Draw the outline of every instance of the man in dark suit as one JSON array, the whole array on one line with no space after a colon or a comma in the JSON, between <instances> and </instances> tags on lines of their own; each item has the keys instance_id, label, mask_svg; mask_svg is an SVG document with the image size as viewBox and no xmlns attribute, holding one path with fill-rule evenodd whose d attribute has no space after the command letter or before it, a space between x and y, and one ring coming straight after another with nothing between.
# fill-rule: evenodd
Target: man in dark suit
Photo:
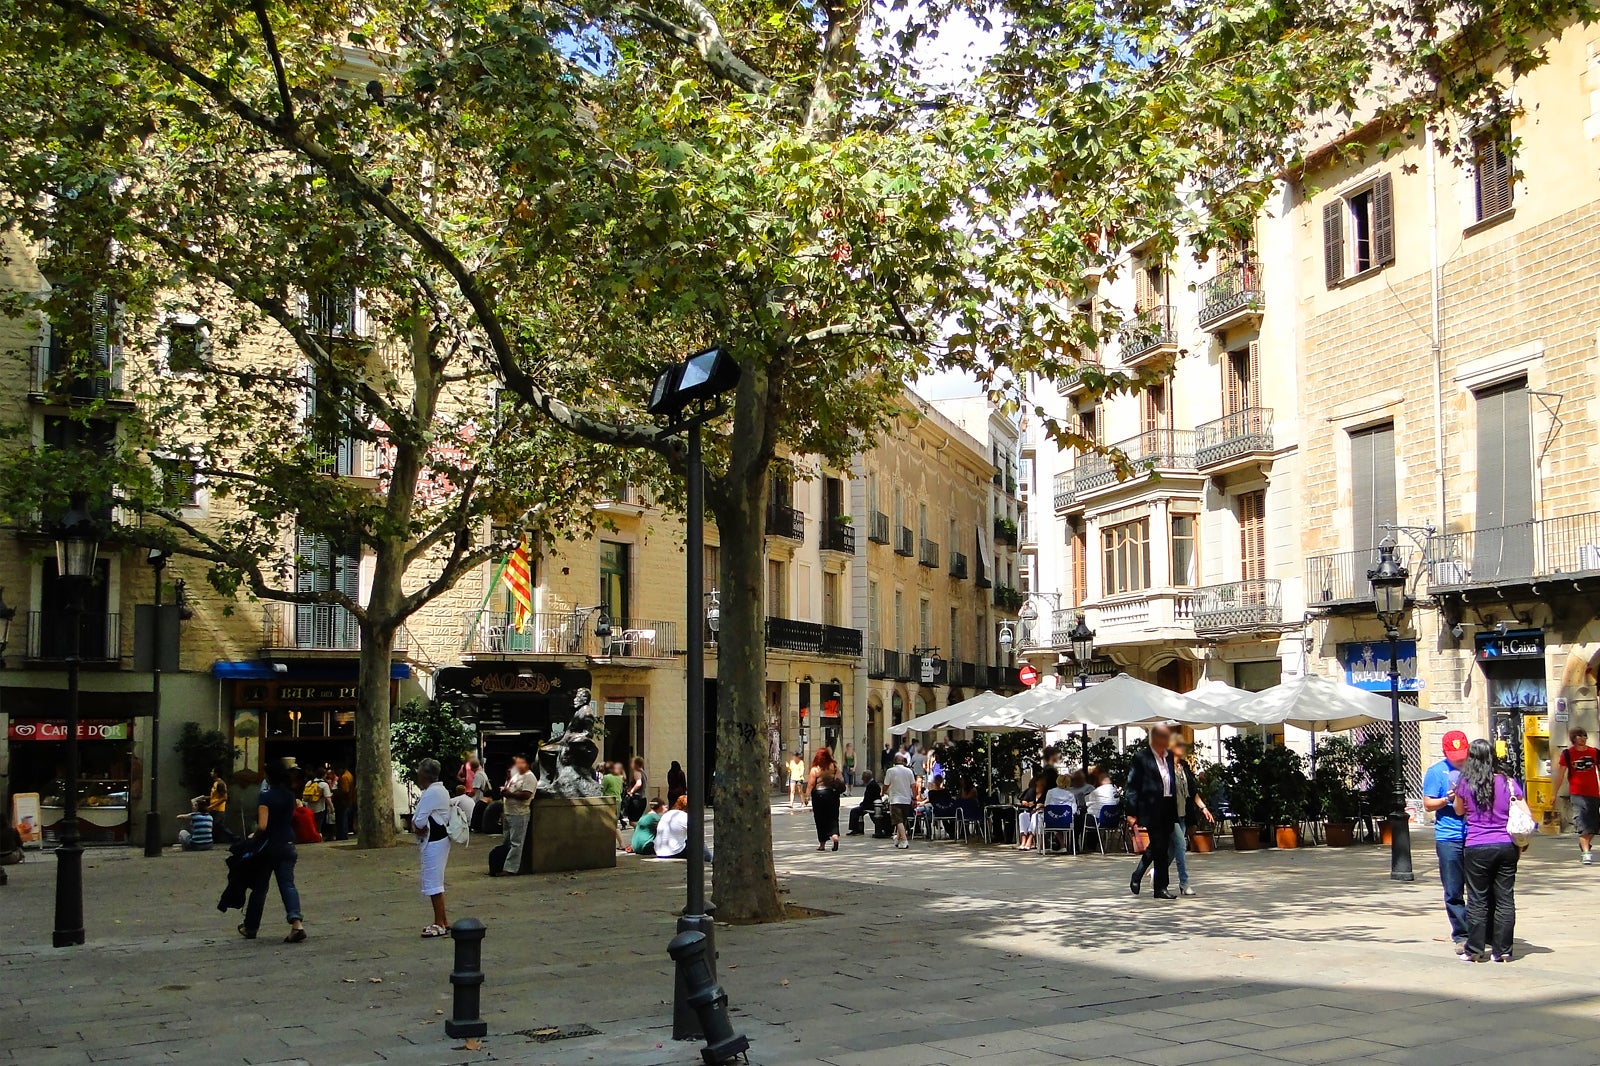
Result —
<instances>
[{"instance_id":1,"label":"man in dark suit","mask_svg":"<svg viewBox=\"0 0 1600 1066\"><path fill-rule=\"evenodd\" d=\"M1136 755L1130 768L1125 796L1130 831L1142 824L1148 832L1148 845L1130 880L1130 892L1139 895L1144 871L1154 865L1153 896L1159 899L1177 899L1168 889L1172 856L1171 845L1177 818L1177 766L1169 748L1171 729L1162 723L1150 731L1150 747Z\"/></svg>"},{"instance_id":2,"label":"man in dark suit","mask_svg":"<svg viewBox=\"0 0 1600 1066\"><path fill-rule=\"evenodd\" d=\"M870 771L865 771L863 775L864 793L862 803L850 811L848 835L864 835L864 820L873 812L881 796L881 787Z\"/></svg>"}]
</instances>

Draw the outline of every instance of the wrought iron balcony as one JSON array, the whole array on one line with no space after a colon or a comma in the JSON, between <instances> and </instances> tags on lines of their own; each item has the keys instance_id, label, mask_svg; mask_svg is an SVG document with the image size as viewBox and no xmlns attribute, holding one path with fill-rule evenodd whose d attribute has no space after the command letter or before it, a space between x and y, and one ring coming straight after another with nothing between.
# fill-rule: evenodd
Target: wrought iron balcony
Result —
<instances>
[{"instance_id":1,"label":"wrought iron balcony","mask_svg":"<svg viewBox=\"0 0 1600 1066\"><path fill-rule=\"evenodd\" d=\"M1242 262L1227 268L1200 286L1200 309L1198 317L1200 326L1208 330L1222 330L1260 314L1264 304L1260 283L1258 265L1252 262Z\"/></svg>"},{"instance_id":2,"label":"wrought iron balcony","mask_svg":"<svg viewBox=\"0 0 1600 1066\"><path fill-rule=\"evenodd\" d=\"M898 539L895 545L895 554L909 558L915 556L915 538L912 530L907 527L900 527L898 535Z\"/></svg>"},{"instance_id":3,"label":"wrought iron balcony","mask_svg":"<svg viewBox=\"0 0 1600 1066\"><path fill-rule=\"evenodd\" d=\"M1137 311L1134 316L1122 324L1119 330L1121 361L1126 367L1158 356L1177 354L1177 336L1174 324L1174 309L1168 305Z\"/></svg>"},{"instance_id":4,"label":"wrought iron balcony","mask_svg":"<svg viewBox=\"0 0 1600 1066\"><path fill-rule=\"evenodd\" d=\"M1273 447L1273 412L1270 408L1252 407L1234 412L1200 426L1195 431L1195 464L1197 469L1208 471L1271 454Z\"/></svg>"},{"instance_id":5,"label":"wrought iron balcony","mask_svg":"<svg viewBox=\"0 0 1600 1066\"><path fill-rule=\"evenodd\" d=\"M862 652L862 633L857 630L773 616L768 616L765 622L765 644L769 649L837 656L858 657Z\"/></svg>"},{"instance_id":6,"label":"wrought iron balcony","mask_svg":"<svg viewBox=\"0 0 1600 1066\"><path fill-rule=\"evenodd\" d=\"M1014 613L1018 612L1026 598L1017 588L1000 583L993 588L993 600L994 606L1003 611Z\"/></svg>"},{"instance_id":7,"label":"wrought iron balcony","mask_svg":"<svg viewBox=\"0 0 1600 1066\"><path fill-rule=\"evenodd\" d=\"M1053 498L1055 510L1059 512L1071 509L1077 502L1074 471L1069 469L1055 475L1053 482Z\"/></svg>"},{"instance_id":8,"label":"wrought iron balcony","mask_svg":"<svg viewBox=\"0 0 1600 1066\"><path fill-rule=\"evenodd\" d=\"M955 579L964 580L969 577L969 562L967 556L960 552L951 552L949 558L949 576Z\"/></svg>"},{"instance_id":9,"label":"wrought iron balcony","mask_svg":"<svg viewBox=\"0 0 1600 1066\"><path fill-rule=\"evenodd\" d=\"M950 684L966 687L972 687L976 685L978 680L978 669L975 663L955 660L951 660L949 668L949 674Z\"/></svg>"},{"instance_id":10,"label":"wrought iron balcony","mask_svg":"<svg viewBox=\"0 0 1600 1066\"><path fill-rule=\"evenodd\" d=\"M997 542L1006 544L1015 547L1018 543L1018 528L1015 522L1001 515L994 520L994 534Z\"/></svg>"},{"instance_id":11,"label":"wrought iron balcony","mask_svg":"<svg viewBox=\"0 0 1600 1066\"><path fill-rule=\"evenodd\" d=\"M41 399L63 401L81 401L113 399L121 397L123 383L120 349L107 351L105 361L87 355L77 359L59 346L33 346L29 349L30 375L29 393Z\"/></svg>"},{"instance_id":12,"label":"wrought iron balcony","mask_svg":"<svg viewBox=\"0 0 1600 1066\"><path fill-rule=\"evenodd\" d=\"M519 630L507 612L467 612L468 631L466 653L490 655L525 655L582 656L590 658L669 659L677 653L676 623L672 621L630 618L611 620L609 635L601 637L594 632L598 616L593 610L533 613Z\"/></svg>"},{"instance_id":13,"label":"wrought iron balcony","mask_svg":"<svg viewBox=\"0 0 1600 1066\"><path fill-rule=\"evenodd\" d=\"M852 523L839 516L835 516L826 521L823 526L821 546L823 550L853 555L856 549L856 533Z\"/></svg>"},{"instance_id":14,"label":"wrought iron balcony","mask_svg":"<svg viewBox=\"0 0 1600 1066\"><path fill-rule=\"evenodd\" d=\"M1055 378L1059 396L1070 398L1088 389L1088 385L1084 378L1084 371L1103 372L1103 367L1098 352L1083 352L1079 358L1079 365Z\"/></svg>"},{"instance_id":15,"label":"wrought iron balcony","mask_svg":"<svg viewBox=\"0 0 1600 1066\"><path fill-rule=\"evenodd\" d=\"M1305 563L1305 585L1308 609L1315 610L1360 607L1373 608L1373 594L1367 572L1378 564L1379 550L1375 547L1356 551L1309 556ZM1396 556L1403 565L1407 565L1408 548L1396 546Z\"/></svg>"},{"instance_id":16,"label":"wrought iron balcony","mask_svg":"<svg viewBox=\"0 0 1600 1066\"><path fill-rule=\"evenodd\" d=\"M770 504L767 511L766 528L767 535L799 541L804 541L805 523L804 514L800 509L780 504Z\"/></svg>"},{"instance_id":17,"label":"wrought iron balcony","mask_svg":"<svg viewBox=\"0 0 1600 1066\"><path fill-rule=\"evenodd\" d=\"M920 566L930 569L936 569L939 565L939 544L926 538L922 538L920 542L920 549L918 559Z\"/></svg>"},{"instance_id":18,"label":"wrought iron balcony","mask_svg":"<svg viewBox=\"0 0 1600 1066\"><path fill-rule=\"evenodd\" d=\"M885 545L890 544L890 524L888 515L878 511L872 511L869 520L869 540L874 543Z\"/></svg>"},{"instance_id":19,"label":"wrought iron balcony","mask_svg":"<svg viewBox=\"0 0 1600 1066\"><path fill-rule=\"evenodd\" d=\"M1247 633L1280 625L1282 621L1281 582L1276 579L1244 579L1197 589L1194 622L1196 633L1203 636L1218 636L1233 633Z\"/></svg>"},{"instance_id":20,"label":"wrought iron balcony","mask_svg":"<svg viewBox=\"0 0 1600 1066\"><path fill-rule=\"evenodd\" d=\"M1111 451L1123 453L1131 469L1131 477L1153 473L1187 473L1195 470L1196 435L1194 431L1158 429L1151 430L1113 445ZM1108 455L1091 454L1081 457L1073 471L1073 488L1078 497L1117 485L1121 479L1116 466Z\"/></svg>"},{"instance_id":21,"label":"wrought iron balcony","mask_svg":"<svg viewBox=\"0 0 1600 1066\"><path fill-rule=\"evenodd\" d=\"M1533 521L1515 525L1437 535L1430 544L1427 568L1431 592L1512 585L1563 579L1593 581L1600 578L1600 511Z\"/></svg>"},{"instance_id":22,"label":"wrought iron balcony","mask_svg":"<svg viewBox=\"0 0 1600 1066\"><path fill-rule=\"evenodd\" d=\"M74 615L64 610L27 612L26 621L26 659L39 662L61 662L74 655L82 662L100 664L120 661L121 627L120 614L101 611L87 611ZM77 627L77 644L75 648L73 629Z\"/></svg>"},{"instance_id":23,"label":"wrought iron balcony","mask_svg":"<svg viewBox=\"0 0 1600 1066\"><path fill-rule=\"evenodd\" d=\"M869 676L878 679L888 679L902 681L912 680L913 661L915 657L906 653L874 646L871 650L868 662Z\"/></svg>"}]
</instances>

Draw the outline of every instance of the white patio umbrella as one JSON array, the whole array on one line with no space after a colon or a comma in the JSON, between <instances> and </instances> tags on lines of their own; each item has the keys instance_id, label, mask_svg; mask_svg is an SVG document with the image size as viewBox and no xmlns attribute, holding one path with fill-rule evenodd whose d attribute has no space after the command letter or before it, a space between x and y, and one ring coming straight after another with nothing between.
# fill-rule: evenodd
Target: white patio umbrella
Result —
<instances>
[{"instance_id":1,"label":"white patio umbrella","mask_svg":"<svg viewBox=\"0 0 1600 1066\"><path fill-rule=\"evenodd\" d=\"M1003 703L1006 698L994 692L987 690L970 698L927 713L891 727L889 733L899 736L911 731L926 731L946 727L961 728L949 725L952 719L961 715L975 712Z\"/></svg>"},{"instance_id":2,"label":"white patio umbrella","mask_svg":"<svg viewBox=\"0 0 1600 1066\"><path fill-rule=\"evenodd\" d=\"M1173 691L1134 678L1126 674L1119 674L1112 679L1064 694L1063 698L1029 712L1028 720L1045 729L1071 723L1102 729L1163 721L1214 723L1221 712Z\"/></svg>"},{"instance_id":3,"label":"white patio umbrella","mask_svg":"<svg viewBox=\"0 0 1600 1066\"><path fill-rule=\"evenodd\" d=\"M1313 732L1336 732L1393 721L1389 697L1314 674L1307 674L1265 690L1235 708L1234 712L1254 723L1264 725L1287 724ZM1400 703L1401 722L1435 721L1446 717L1444 713Z\"/></svg>"},{"instance_id":4,"label":"white patio umbrella","mask_svg":"<svg viewBox=\"0 0 1600 1066\"><path fill-rule=\"evenodd\" d=\"M1212 679L1203 682L1194 689L1184 694L1191 699L1215 708L1230 710L1236 706L1255 697L1257 693L1237 688L1219 680Z\"/></svg>"}]
</instances>

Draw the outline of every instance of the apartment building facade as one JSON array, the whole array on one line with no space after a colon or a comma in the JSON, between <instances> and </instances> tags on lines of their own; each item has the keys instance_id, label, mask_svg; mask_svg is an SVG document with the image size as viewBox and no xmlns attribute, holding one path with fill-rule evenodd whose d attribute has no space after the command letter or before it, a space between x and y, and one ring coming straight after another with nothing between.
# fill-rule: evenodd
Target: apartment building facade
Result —
<instances>
[{"instance_id":1,"label":"apartment building facade","mask_svg":"<svg viewBox=\"0 0 1600 1066\"><path fill-rule=\"evenodd\" d=\"M1600 440L1600 387L1595 376L1600 257L1600 64L1593 32L1574 27L1549 43L1549 64L1503 81L1511 116L1466 132L1452 157L1421 136L1385 153L1376 150L1382 130L1358 128L1289 183L1280 227L1295 249L1286 286L1267 288L1267 315L1293 317L1302 367L1302 550L1316 669L1387 689L1385 634L1373 615L1367 574L1386 540L1408 565L1417 605L1402 636L1400 659L1407 696L1448 715L1416 738L1425 763L1444 729L1494 737L1526 776L1533 805L1554 825L1560 812L1550 788L1551 763L1575 722L1595 729L1595 680L1600 658L1600 474L1592 460Z\"/></svg>"}]
</instances>

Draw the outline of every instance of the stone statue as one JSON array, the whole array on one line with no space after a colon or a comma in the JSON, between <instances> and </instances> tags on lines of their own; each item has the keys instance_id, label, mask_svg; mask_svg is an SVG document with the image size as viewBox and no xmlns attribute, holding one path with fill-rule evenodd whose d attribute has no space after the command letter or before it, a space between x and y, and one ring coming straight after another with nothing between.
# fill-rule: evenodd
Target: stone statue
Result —
<instances>
[{"instance_id":1,"label":"stone statue","mask_svg":"<svg viewBox=\"0 0 1600 1066\"><path fill-rule=\"evenodd\" d=\"M541 747L541 755L553 755L553 772L545 774L539 788L540 794L568 797L597 797L602 795L602 788L593 769L600 750L592 738L594 719L590 708L591 696L589 688L580 688L574 693L572 717L561 737ZM546 771L545 759L541 757L541 770Z\"/></svg>"}]
</instances>

